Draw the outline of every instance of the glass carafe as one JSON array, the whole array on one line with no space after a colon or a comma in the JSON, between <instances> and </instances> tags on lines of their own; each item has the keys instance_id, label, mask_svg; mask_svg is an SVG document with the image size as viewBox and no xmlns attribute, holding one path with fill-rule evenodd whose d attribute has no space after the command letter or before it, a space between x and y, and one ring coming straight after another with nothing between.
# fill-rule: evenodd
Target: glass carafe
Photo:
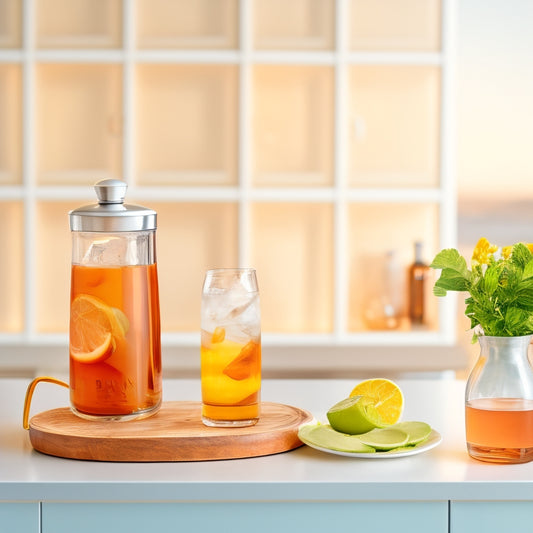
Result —
<instances>
[{"instance_id":1,"label":"glass carafe","mask_svg":"<svg viewBox=\"0 0 533 533\"><path fill-rule=\"evenodd\" d=\"M468 452L472 457L484 461L500 463L521 463L533 460L533 372L528 357L528 350L532 336L508 337L497 337L480 335L478 339L480 346L480 355L468 379L465 396L466 404L466 436Z\"/></svg>"},{"instance_id":2,"label":"glass carafe","mask_svg":"<svg viewBox=\"0 0 533 533\"><path fill-rule=\"evenodd\" d=\"M70 398L72 411L83 418L115 420L142 418L155 413L161 407L162 385L158 280L155 248L156 214L153 210L124 203L127 184L119 180L102 180L95 185L98 204L78 208L69 213L72 236L72 261L69 344L70 358Z\"/></svg>"}]
</instances>

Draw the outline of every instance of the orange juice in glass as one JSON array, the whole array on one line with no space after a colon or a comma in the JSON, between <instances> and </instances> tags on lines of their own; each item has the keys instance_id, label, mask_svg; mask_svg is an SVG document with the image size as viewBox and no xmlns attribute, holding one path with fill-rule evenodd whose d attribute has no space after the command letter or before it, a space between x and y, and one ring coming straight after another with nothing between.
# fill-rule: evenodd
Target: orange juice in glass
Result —
<instances>
[{"instance_id":1,"label":"orange juice in glass","mask_svg":"<svg viewBox=\"0 0 533 533\"><path fill-rule=\"evenodd\" d=\"M251 269L216 269L207 271L204 282L202 296L201 329L201 377L202 399L202 421L206 426L236 427L254 425L259 419L260 411L261 363L261 340L259 295L255 270Z\"/></svg>"},{"instance_id":2,"label":"orange juice in glass","mask_svg":"<svg viewBox=\"0 0 533 533\"><path fill-rule=\"evenodd\" d=\"M72 411L80 417L92 419L121 420L141 418L154 414L160 407L162 395L160 324L157 267L155 259L155 212L141 207L123 204L125 184L117 180L104 180L95 186L99 200L99 205L79 208L70 213L73 243L71 281L69 344L70 360L70 398Z\"/></svg>"}]
</instances>

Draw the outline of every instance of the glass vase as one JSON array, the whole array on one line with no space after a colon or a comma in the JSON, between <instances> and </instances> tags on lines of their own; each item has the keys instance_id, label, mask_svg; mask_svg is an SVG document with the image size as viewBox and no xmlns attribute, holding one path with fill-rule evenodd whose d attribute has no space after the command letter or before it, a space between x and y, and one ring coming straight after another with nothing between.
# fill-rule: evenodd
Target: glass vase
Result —
<instances>
[{"instance_id":1,"label":"glass vase","mask_svg":"<svg viewBox=\"0 0 533 533\"><path fill-rule=\"evenodd\" d=\"M467 382L465 396L465 414L467 449L470 456L476 459L496 463L523 463L533 460L533 370L528 358L528 350L532 335L514 337L479 336L480 354Z\"/></svg>"}]
</instances>

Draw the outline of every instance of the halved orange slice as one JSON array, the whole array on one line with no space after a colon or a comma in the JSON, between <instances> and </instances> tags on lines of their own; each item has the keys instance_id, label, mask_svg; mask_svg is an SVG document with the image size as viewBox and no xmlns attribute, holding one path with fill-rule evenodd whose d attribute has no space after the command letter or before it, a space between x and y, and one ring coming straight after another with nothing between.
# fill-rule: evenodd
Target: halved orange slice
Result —
<instances>
[{"instance_id":1,"label":"halved orange slice","mask_svg":"<svg viewBox=\"0 0 533 533\"><path fill-rule=\"evenodd\" d=\"M404 398L401 390L398 385L389 379L382 378L366 379L356 385L350 394L350 397L355 396L363 396L372 400L374 407L381 417L383 424L390 425L394 424L399 421L403 411L404 403Z\"/></svg>"},{"instance_id":2,"label":"halved orange slice","mask_svg":"<svg viewBox=\"0 0 533 533\"><path fill-rule=\"evenodd\" d=\"M109 306L99 299L90 295L82 294L76 297L71 304L70 325L70 354L75 360L85 363L94 363L103 361L111 355L115 348L115 336L123 337L129 325L125 316L122 312L118 314Z\"/></svg>"},{"instance_id":3,"label":"halved orange slice","mask_svg":"<svg viewBox=\"0 0 533 533\"><path fill-rule=\"evenodd\" d=\"M232 379L239 381L245 379L258 372L261 358L260 353L261 345L253 341L249 341L241 350L237 356L224 368L223 373Z\"/></svg>"}]
</instances>

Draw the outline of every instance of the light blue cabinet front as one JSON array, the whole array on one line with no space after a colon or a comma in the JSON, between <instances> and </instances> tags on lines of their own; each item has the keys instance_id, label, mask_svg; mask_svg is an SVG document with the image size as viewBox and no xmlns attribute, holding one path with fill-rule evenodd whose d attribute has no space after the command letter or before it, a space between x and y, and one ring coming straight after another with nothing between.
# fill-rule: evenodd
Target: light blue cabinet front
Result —
<instances>
[{"instance_id":1,"label":"light blue cabinet front","mask_svg":"<svg viewBox=\"0 0 533 533\"><path fill-rule=\"evenodd\" d=\"M450 533L531 533L533 529L533 502L528 501L508 502L451 502ZM525 497L533 495L524 493Z\"/></svg>"},{"instance_id":2,"label":"light blue cabinet front","mask_svg":"<svg viewBox=\"0 0 533 533\"><path fill-rule=\"evenodd\" d=\"M39 502L33 503L0 503L0 531L8 533L40 533L40 523Z\"/></svg>"},{"instance_id":3,"label":"light blue cabinet front","mask_svg":"<svg viewBox=\"0 0 533 533\"><path fill-rule=\"evenodd\" d=\"M398 533L448 533L448 502L336 502L332 503L290 502L240 503L222 503L44 503L42 507L42 533L135 533L154 531L161 533L174 532L243 533L293 533L300 530L309 533L327 533L331 531L363 531L367 533L382 533L389 530Z\"/></svg>"}]
</instances>

